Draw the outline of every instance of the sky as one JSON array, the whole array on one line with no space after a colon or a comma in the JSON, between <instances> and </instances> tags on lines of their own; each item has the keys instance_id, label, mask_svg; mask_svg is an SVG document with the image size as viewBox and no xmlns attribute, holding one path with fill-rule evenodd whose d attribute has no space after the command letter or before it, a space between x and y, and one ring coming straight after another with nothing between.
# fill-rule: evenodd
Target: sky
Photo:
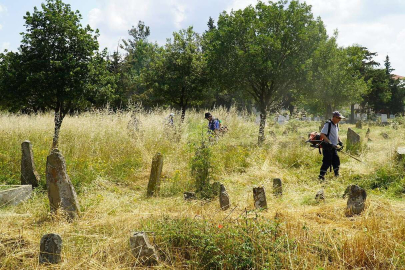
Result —
<instances>
[{"instance_id":1,"label":"sky","mask_svg":"<svg viewBox=\"0 0 405 270\"><path fill-rule=\"evenodd\" d=\"M243 8L250 4L254 5L257 0L63 0L71 5L72 9L80 11L83 17L82 24L85 25L89 24L93 29L99 29L100 33L99 41L101 48L107 47L110 52L115 51L121 39L129 39L128 31L132 26L136 26L140 20L150 27L151 32L150 41L156 41L162 45L176 31L193 25L195 31L201 33L206 30L208 18L211 16L216 21L220 13L224 10L228 12ZM347 46L357 44L367 47L370 51L378 53L376 60L382 64L387 54L390 58L392 67L396 70L392 73L405 76L405 0L306 0L307 4L312 5L312 10L315 16L321 17L330 35L337 29L339 33L338 42L340 46ZM46 0L0 0L0 52L5 49L16 50L19 46L21 39L20 33L25 30L23 17L27 11L33 12L34 5L38 7Z\"/></svg>"}]
</instances>

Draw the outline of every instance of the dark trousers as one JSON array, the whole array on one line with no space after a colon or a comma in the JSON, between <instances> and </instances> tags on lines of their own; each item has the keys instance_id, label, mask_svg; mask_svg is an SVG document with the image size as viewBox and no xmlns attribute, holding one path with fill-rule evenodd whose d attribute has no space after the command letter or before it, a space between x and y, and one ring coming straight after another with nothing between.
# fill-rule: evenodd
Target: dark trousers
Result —
<instances>
[{"instance_id":1,"label":"dark trousers","mask_svg":"<svg viewBox=\"0 0 405 270\"><path fill-rule=\"evenodd\" d=\"M331 165L333 167L334 173L335 175L339 175L339 171L340 161L339 157L337 153L337 150L332 148L333 149L323 149L323 162L320 171L320 176L324 176Z\"/></svg>"}]
</instances>

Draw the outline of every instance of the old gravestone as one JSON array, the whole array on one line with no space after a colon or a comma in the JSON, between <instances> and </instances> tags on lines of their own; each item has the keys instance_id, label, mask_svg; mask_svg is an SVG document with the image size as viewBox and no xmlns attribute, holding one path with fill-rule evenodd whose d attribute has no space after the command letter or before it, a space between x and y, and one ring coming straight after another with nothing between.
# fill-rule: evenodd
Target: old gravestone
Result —
<instances>
[{"instance_id":1,"label":"old gravestone","mask_svg":"<svg viewBox=\"0 0 405 270\"><path fill-rule=\"evenodd\" d=\"M155 249L150 243L148 238L145 232L135 232L130 238L130 246L132 254L141 264L145 265L150 266L158 264L159 257Z\"/></svg>"},{"instance_id":2,"label":"old gravestone","mask_svg":"<svg viewBox=\"0 0 405 270\"><path fill-rule=\"evenodd\" d=\"M161 153L157 153L154 157L152 161L152 164L150 177L147 189L147 195L148 197L152 196L156 196L159 192L160 188L161 176L163 165L163 156Z\"/></svg>"},{"instance_id":3,"label":"old gravestone","mask_svg":"<svg viewBox=\"0 0 405 270\"><path fill-rule=\"evenodd\" d=\"M356 124L356 128L362 129L362 121L357 121Z\"/></svg>"},{"instance_id":4,"label":"old gravestone","mask_svg":"<svg viewBox=\"0 0 405 270\"><path fill-rule=\"evenodd\" d=\"M321 190L320 190L316 193L315 200L318 202L323 201L325 200L324 191L322 188Z\"/></svg>"},{"instance_id":5,"label":"old gravestone","mask_svg":"<svg viewBox=\"0 0 405 270\"><path fill-rule=\"evenodd\" d=\"M388 139L389 137L390 136L386 133L381 133L381 134L384 139Z\"/></svg>"},{"instance_id":6,"label":"old gravestone","mask_svg":"<svg viewBox=\"0 0 405 270\"><path fill-rule=\"evenodd\" d=\"M80 209L75 190L71 182L66 170L66 163L64 158L58 149L52 149L51 154L47 157L46 174L46 180L47 184L48 196L50 203L51 211L55 212L60 209L61 209L67 214L69 219L73 219L77 217L80 213Z\"/></svg>"},{"instance_id":7,"label":"old gravestone","mask_svg":"<svg viewBox=\"0 0 405 270\"><path fill-rule=\"evenodd\" d=\"M220 206L221 210L225 210L229 209L230 205L230 201L229 196L223 184L221 184L220 187L220 192L219 196Z\"/></svg>"},{"instance_id":8,"label":"old gravestone","mask_svg":"<svg viewBox=\"0 0 405 270\"><path fill-rule=\"evenodd\" d=\"M51 264L55 264L60 263L61 259L62 239L61 238L58 234L46 234L41 238L40 245L39 263L42 264L47 263Z\"/></svg>"},{"instance_id":9,"label":"old gravestone","mask_svg":"<svg viewBox=\"0 0 405 270\"><path fill-rule=\"evenodd\" d=\"M405 160L405 147L398 147L396 150L396 155L399 160Z\"/></svg>"},{"instance_id":10,"label":"old gravestone","mask_svg":"<svg viewBox=\"0 0 405 270\"><path fill-rule=\"evenodd\" d=\"M361 139L359 134L358 134L350 128L348 128L347 137L347 145L348 149L357 149L360 147L361 143Z\"/></svg>"},{"instance_id":11,"label":"old gravestone","mask_svg":"<svg viewBox=\"0 0 405 270\"><path fill-rule=\"evenodd\" d=\"M282 183L281 179L277 178L274 178L273 181L273 194L277 197L281 196L282 194Z\"/></svg>"},{"instance_id":12,"label":"old gravestone","mask_svg":"<svg viewBox=\"0 0 405 270\"><path fill-rule=\"evenodd\" d=\"M267 202L264 187L255 187L253 188L253 192L254 202L255 208L260 209L260 208L267 209Z\"/></svg>"},{"instance_id":13,"label":"old gravestone","mask_svg":"<svg viewBox=\"0 0 405 270\"><path fill-rule=\"evenodd\" d=\"M368 128L366 132L366 137L368 137L370 133L370 128Z\"/></svg>"},{"instance_id":14,"label":"old gravestone","mask_svg":"<svg viewBox=\"0 0 405 270\"><path fill-rule=\"evenodd\" d=\"M387 123L387 114L381 114L381 121L383 124Z\"/></svg>"},{"instance_id":15,"label":"old gravestone","mask_svg":"<svg viewBox=\"0 0 405 270\"><path fill-rule=\"evenodd\" d=\"M356 185L350 185L346 189L344 197L348 195L347 207L345 213L347 217L352 216L358 214L360 214L364 209L367 195L365 190L362 188Z\"/></svg>"},{"instance_id":16,"label":"old gravestone","mask_svg":"<svg viewBox=\"0 0 405 270\"><path fill-rule=\"evenodd\" d=\"M21 145L22 154L21 163L21 185L32 185L33 188L38 186L39 181L40 179L39 175L36 170L34 160L31 141L26 140L28 141L24 141Z\"/></svg>"}]
</instances>

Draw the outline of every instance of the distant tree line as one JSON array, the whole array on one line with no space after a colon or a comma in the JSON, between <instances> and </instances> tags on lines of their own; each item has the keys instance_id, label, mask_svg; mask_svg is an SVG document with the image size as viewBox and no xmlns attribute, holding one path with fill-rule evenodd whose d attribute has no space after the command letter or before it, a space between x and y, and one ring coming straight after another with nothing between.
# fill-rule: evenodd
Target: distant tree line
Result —
<instances>
[{"instance_id":1,"label":"distant tree line","mask_svg":"<svg viewBox=\"0 0 405 270\"><path fill-rule=\"evenodd\" d=\"M66 114L109 105L113 109L127 109L134 103L141 103L146 107L160 106L177 108L183 121L188 108L211 108L215 106L254 108L260 112L259 142L264 139L264 129L268 113L284 108L292 112L297 108L327 116L335 109L361 104L362 110L395 114L404 114L405 87L402 80L395 79L388 55L383 69L373 58L377 55L361 45L341 47L337 44L337 32L332 36L328 36L321 18L314 18L309 5L295 1L261 2L243 9L221 13L216 23L210 16L205 33L198 34L191 27L175 32L163 47L148 40L151 30L142 20L128 31L129 38L121 42L120 49L111 54L99 50L98 31L80 24L81 16L79 11L72 11L70 6L59 0L48 0L38 10L35 6L33 14L29 12L24 16L26 30L22 34L21 44L17 52L0 52L0 109L26 113L51 110L55 111L55 131L54 146L57 146L58 132Z\"/></svg>"}]
</instances>

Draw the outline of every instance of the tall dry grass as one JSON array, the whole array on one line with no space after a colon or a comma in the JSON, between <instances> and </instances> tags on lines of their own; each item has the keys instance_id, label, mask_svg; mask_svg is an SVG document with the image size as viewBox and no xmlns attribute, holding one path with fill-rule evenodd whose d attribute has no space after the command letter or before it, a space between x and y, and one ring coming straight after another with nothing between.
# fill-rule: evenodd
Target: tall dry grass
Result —
<instances>
[{"instance_id":1,"label":"tall dry grass","mask_svg":"<svg viewBox=\"0 0 405 270\"><path fill-rule=\"evenodd\" d=\"M15 207L1 207L0 212L2 223L0 230L0 268L5 269L38 269L39 238L46 233L59 233L63 240L62 263L52 268L61 269L127 269L140 267L129 251L129 237L132 231L147 231L163 260L160 267L170 269L188 268L203 269L396 269L405 268L405 234L403 193L404 187L403 163L395 161L395 149L404 140L404 126L399 123L395 128L371 126L370 141L365 138L367 126L360 131L364 146L360 154L363 164L341 154L342 178L336 179L329 175L323 185L316 180L322 156L301 142L308 132L318 129L319 124L294 121L282 126L270 122L266 130L268 139L263 147L256 147L258 127L253 114L219 109L213 112L229 129L229 133L210 146L212 151L213 181L224 182L231 199L231 209L220 212L218 200L184 202L181 192L195 188L190 171L192 157L205 135L206 123L201 112L189 111L184 125L178 127L179 115L175 116L175 128L168 128L164 121L171 111L159 109L149 112L141 111L136 114L139 124L138 132L127 126L131 119L131 113L102 111L87 113L69 117L64 120L60 137L60 149L67 162L68 172L77 190L82 212L81 218L70 224L60 217L49 215L49 204L45 190L45 165L52 141L54 119L50 113L36 116L0 114L0 183L14 184L19 182L21 142L28 139L32 142L36 165L41 177L41 188L35 191L32 199ZM359 216L348 218L344 216L345 200L341 198L346 186L352 182L367 188L368 198L366 211ZM163 178L160 197L146 198L146 189L152 158L157 151L164 154ZM269 208L266 212L253 209L252 187L260 184L266 188ZM273 177L283 178L283 198L276 198L271 195ZM315 193L321 188L325 189L326 201L319 204L314 200ZM341 134L344 140L348 125L343 124ZM387 133L391 139L382 139L381 132ZM269 135L270 129L276 134L276 139Z\"/></svg>"}]
</instances>

